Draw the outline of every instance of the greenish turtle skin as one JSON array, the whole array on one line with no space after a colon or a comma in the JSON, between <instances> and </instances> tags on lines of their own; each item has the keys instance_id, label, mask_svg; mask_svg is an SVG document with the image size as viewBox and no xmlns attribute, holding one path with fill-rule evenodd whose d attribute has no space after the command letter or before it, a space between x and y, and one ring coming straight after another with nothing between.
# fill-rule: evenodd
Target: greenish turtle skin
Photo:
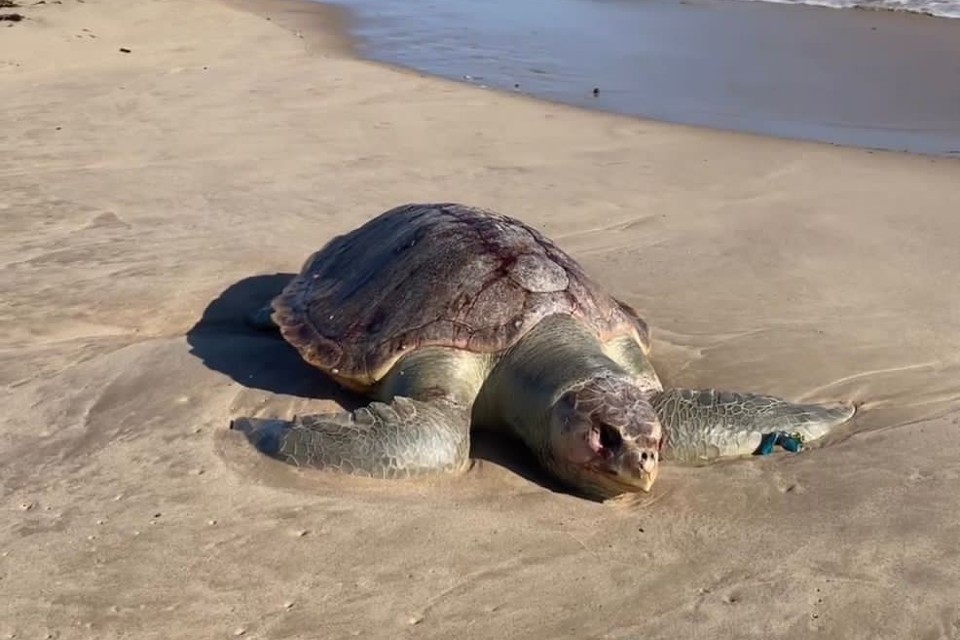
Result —
<instances>
[{"instance_id":1,"label":"greenish turtle skin","mask_svg":"<svg viewBox=\"0 0 960 640\"><path fill-rule=\"evenodd\" d=\"M296 465L385 479L460 472L467 467L471 428L504 429L525 444L549 473L578 493L602 499L629 492L651 490L663 459L689 464L754 453L766 434L784 432L812 441L853 416L852 406L796 405L771 396L711 390L664 389L648 358L650 343L648 326L632 308L608 294L573 259L536 230L515 219L488 210L452 203L397 206L329 243L307 260L298 276L254 320L260 326L277 328L307 361L345 387L369 397L370 404L355 411L299 416L290 421L241 417L233 422L261 452Z\"/></svg>"}]
</instances>

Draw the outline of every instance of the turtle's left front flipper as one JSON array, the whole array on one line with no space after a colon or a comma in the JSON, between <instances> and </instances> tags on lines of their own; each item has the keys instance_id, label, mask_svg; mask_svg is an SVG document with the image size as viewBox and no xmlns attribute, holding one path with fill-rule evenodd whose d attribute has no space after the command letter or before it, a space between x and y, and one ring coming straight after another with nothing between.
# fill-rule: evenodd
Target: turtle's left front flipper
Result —
<instances>
[{"instance_id":1,"label":"turtle's left front flipper","mask_svg":"<svg viewBox=\"0 0 960 640\"><path fill-rule=\"evenodd\" d=\"M723 457L736 456L767 452L775 442L789 449L822 437L835 427L848 421L856 411L852 406L840 404L833 406L810 404L793 404L772 396L712 390L668 389L653 396L651 400L666 434L666 442L663 454L665 459L681 462L704 462Z\"/></svg>"},{"instance_id":2,"label":"turtle's left front flipper","mask_svg":"<svg viewBox=\"0 0 960 640\"><path fill-rule=\"evenodd\" d=\"M397 396L390 403L373 402L354 411L300 416L291 421L253 418L238 418L231 423L231 428L242 432L258 450L270 456L295 465L384 479L455 473L463 470L469 461L470 412L458 404L444 400L423 401Z\"/></svg>"}]
</instances>

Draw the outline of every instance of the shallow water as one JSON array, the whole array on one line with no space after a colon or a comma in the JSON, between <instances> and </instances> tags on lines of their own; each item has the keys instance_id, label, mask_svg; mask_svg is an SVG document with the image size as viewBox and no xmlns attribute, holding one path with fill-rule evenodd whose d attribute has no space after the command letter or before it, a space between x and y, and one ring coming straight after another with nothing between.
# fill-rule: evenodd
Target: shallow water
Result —
<instances>
[{"instance_id":1,"label":"shallow water","mask_svg":"<svg viewBox=\"0 0 960 640\"><path fill-rule=\"evenodd\" d=\"M442 76L580 106L674 122L872 148L960 156L960 21L888 12L839 10L731 0L526 0L518 3L505 0L338 0L357 15L353 29L363 56Z\"/></svg>"}]
</instances>

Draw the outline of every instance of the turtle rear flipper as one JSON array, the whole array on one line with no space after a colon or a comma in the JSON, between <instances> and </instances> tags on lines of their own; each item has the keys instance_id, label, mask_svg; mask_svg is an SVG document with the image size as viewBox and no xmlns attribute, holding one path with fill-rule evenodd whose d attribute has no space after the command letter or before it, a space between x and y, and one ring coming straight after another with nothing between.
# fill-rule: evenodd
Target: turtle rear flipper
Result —
<instances>
[{"instance_id":1,"label":"turtle rear flipper","mask_svg":"<svg viewBox=\"0 0 960 640\"><path fill-rule=\"evenodd\" d=\"M270 303L244 315L245 322L252 328L259 331L278 332L279 328L272 318L273 309Z\"/></svg>"},{"instance_id":2,"label":"turtle rear flipper","mask_svg":"<svg viewBox=\"0 0 960 640\"><path fill-rule=\"evenodd\" d=\"M854 407L841 404L830 406L811 404L794 404L773 396L712 390L670 389L653 396L652 403L666 433L665 458L682 462L699 462L726 456L748 455L759 451L771 442L782 442L785 448L821 438L834 428L848 421L855 412Z\"/></svg>"},{"instance_id":3,"label":"turtle rear flipper","mask_svg":"<svg viewBox=\"0 0 960 640\"><path fill-rule=\"evenodd\" d=\"M299 416L292 421L249 418L240 418L233 421L230 428L242 431L256 448L267 455L303 467L311 467L349 474L388 479L456 472L464 469L468 460L470 419L469 413L457 404L445 400L425 402L396 396L389 404L376 402L351 412Z\"/></svg>"}]
</instances>

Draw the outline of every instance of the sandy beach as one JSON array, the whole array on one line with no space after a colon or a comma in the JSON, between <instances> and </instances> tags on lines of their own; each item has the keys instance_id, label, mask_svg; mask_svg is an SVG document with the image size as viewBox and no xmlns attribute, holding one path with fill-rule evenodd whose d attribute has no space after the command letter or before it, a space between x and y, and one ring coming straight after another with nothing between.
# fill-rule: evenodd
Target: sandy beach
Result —
<instances>
[{"instance_id":1,"label":"sandy beach","mask_svg":"<svg viewBox=\"0 0 960 640\"><path fill-rule=\"evenodd\" d=\"M635 638L960 638L960 303L955 276L960 272L960 162L709 131L577 110L391 69L355 59L336 32L337 13L321 7L282 2L68 0L15 9L28 19L0 25L0 259L0 513L0 638ZM429 481L378 483L297 470L258 455L228 424L240 415L286 416L351 402L278 339L246 329L241 317L276 292L310 253L334 236L401 202L455 200L508 212L545 231L611 291L642 311L652 326L655 363L667 384L751 389L796 400L857 402L861 409L849 428L803 454L744 459L700 468L665 467L652 493L611 503L589 502L554 490L508 442L480 437L468 474Z\"/></svg>"}]
</instances>

